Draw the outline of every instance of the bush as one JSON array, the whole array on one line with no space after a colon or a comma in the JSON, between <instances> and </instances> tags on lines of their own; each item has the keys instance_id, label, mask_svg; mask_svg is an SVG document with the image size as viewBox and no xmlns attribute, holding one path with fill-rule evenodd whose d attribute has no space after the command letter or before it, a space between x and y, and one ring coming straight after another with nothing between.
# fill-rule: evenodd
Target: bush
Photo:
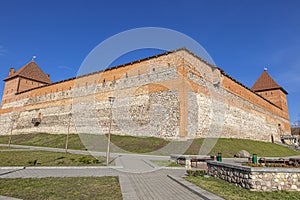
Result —
<instances>
[{"instance_id":1,"label":"bush","mask_svg":"<svg viewBox=\"0 0 300 200\"><path fill-rule=\"evenodd\" d=\"M85 156L79 158L79 162L86 164L93 164L91 163L96 164L100 163L100 162L98 159L92 158Z\"/></svg>"},{"instance_id":2,"label":"bush","mask_svg":"<svg viewBox=\"0 0 300 200\"><path fill-rule=\"evenodd\" d=\"M27 162L29 165L34 166L40 163L37 162L37 160L31 160Z\"/></svg>"},{"instance_id":3,"label":"bush","mask_svg":"<svg viewBox=\"0 0 300 200\"><path fill-rule=\"evenodd\" d=\"M188 170L186 171L188 176L202 176L206 175L206 171L204 170Z\"/></svg>"},{"instance_id":4,"label":"bush","mask_svg":"<svg viewBox=\"0 0 300 200\"><path fill-rule=\"evenodd\" d=\"M243 165L243 166L258 167L273 167L288 168L299 168L300 166L296 166L284 164L276 163L266 163L265 165L261 164L248 163L244 164Z\"/></svg>"},{"instance_id":5,"label":"bush","mask_svg":"<svg viewBox=\"0 0 300 200\"><path fill-rule=\"evenodd\" d=\"M263 165L258 163L247 163L245 164L241 164L244 166L257 167L263 167Z\"/></svg>"}]
</instances>

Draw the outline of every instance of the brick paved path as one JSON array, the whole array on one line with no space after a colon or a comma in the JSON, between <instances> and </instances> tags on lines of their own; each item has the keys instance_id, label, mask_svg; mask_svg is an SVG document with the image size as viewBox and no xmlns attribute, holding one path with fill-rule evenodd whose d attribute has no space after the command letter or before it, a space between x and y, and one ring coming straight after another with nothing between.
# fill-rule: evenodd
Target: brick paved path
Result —
<instances>
[{"instance_id":1,"label":"brick paved path","mask_svg":"<svg viewBox=\"0 0 300 200\"><path fill-rule=\"evenodd\" d=\"M129 174L127 175L136 193L137 199L146 200L151 200L155 199L156 200L179 199L193 200L198 199L202 199L197 195L187 189L179 184L170 179L167 175L170 172L165 170L160 170L154 172L138 174Z\"/></svg>"}]
</instances>

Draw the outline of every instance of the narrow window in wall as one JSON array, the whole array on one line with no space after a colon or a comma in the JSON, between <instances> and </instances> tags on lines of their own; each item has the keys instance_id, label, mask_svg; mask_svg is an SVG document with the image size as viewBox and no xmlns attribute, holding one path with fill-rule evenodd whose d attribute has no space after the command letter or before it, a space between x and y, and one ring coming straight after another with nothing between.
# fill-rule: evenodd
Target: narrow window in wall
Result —
<instances>
[{"instance_id":1,"label":"narrow window in wall","mask_svg":"<svg viewBox=\"0 0 300 200\"><path fill-rule=\"evenodd\" d=\"M282 131L283 133L282 129L281 124L278 124L278 127L279 135L282 136Z\"/></svg>"}]
</instances>

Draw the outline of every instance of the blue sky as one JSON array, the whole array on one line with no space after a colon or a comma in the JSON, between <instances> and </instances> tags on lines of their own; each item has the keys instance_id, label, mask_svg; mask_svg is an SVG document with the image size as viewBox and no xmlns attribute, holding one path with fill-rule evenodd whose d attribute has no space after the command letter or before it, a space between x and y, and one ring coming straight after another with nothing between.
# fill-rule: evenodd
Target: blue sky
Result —
<instances>
[{"instance_id":1,"label":"blue sky","mask_svg":"<svg viewBox=\"0 0 300 200\"><path fill-rule=\"evenodd\" d=\"M205 48L217 65L227 73L250 88L266 66L270 75L289 92L288 97L291 123L299 119L300 108L299 104L300 94L300 1L294 0L211 0L203 1L199 0L191 1L165 0L137 1L131 0L123 1L61 0L41 1L25 0L0 0L0 78L4 79L7 75L10 67L19 68L31 60L33 55L37 55L36 63L46 72L51 74L51 80L55 82L68 78L76 76L78 70L84 59L91 50L101 42L113 35L129 29L143 27L162 27L172 29L183 33L193 38ZM3 82L0 82L0 94L2 97ZM145 52L143 54L133 55L131 59L135 56L148 56ZM127 61L123 57L122 61Z\"/></svg>"}]
</instances>

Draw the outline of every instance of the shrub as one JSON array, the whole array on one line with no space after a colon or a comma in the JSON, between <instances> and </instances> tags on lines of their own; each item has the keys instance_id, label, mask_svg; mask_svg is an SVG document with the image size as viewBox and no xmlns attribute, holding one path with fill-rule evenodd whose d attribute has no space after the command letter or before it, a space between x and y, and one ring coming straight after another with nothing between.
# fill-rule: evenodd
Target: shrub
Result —
<instances>
[{"instance_id":1,"label":"shrub","mask_svg":"<svg viewBox=\"0 0 300 200\"><path fill-rule=\"evenodd\" d=\"M96 164L100 163L100 162L98 159L92 158L85 156L79 158L79 162L86 164L93 164L91 163Z\"/></svg>"},{"instance_id":2,"label":"shrub","mask_svg":"<svg viewBox=\"0 0 300 200\"><path fill-rule=\"evenodd\" d=\"M188 176L202 176L206 175L206 171L204 170L188 170L186 171Z\"/></svg>"},{"instance_id":3,"label":"shrub","mask_svg":"<svg viewBox=\"0 0 300 200\"><path fill-rule=\"evenodd\" d=\"M263 167L263 165L258 163L247 163L245 164L241 164L244 166L257 167Z\"/></svg>"},{"instance_id":4,"label":"shrub","mask_svg":"<svg viewBox=\"0 0 300 200\"><path fill-rule=\"evenodd\" d=\"M31 160L27 162L29 165L34 166L38 164L37 160Z\"/></svg>"},{"instance_id":5,"label":"shrub","mask_svg":"<svg viewBox=\"0 0 300 200\"><path fill-rule=\"evenodd\" d=\"M86 164L91 164L92 160L91 162L91 159L85 156L79 158L79 162Z\"/></svg>"},{"instance_id":6,"label":"shrub","mask_svg":"<svg viewBox=\"0 0 300 200\"><path fill-rule=\"evenodd\" d=\"M281 167L288 168L289 166L285 164L280 164L272 163L268 163L264 166L269 167Z\"/></svg>"}]
</instances>

